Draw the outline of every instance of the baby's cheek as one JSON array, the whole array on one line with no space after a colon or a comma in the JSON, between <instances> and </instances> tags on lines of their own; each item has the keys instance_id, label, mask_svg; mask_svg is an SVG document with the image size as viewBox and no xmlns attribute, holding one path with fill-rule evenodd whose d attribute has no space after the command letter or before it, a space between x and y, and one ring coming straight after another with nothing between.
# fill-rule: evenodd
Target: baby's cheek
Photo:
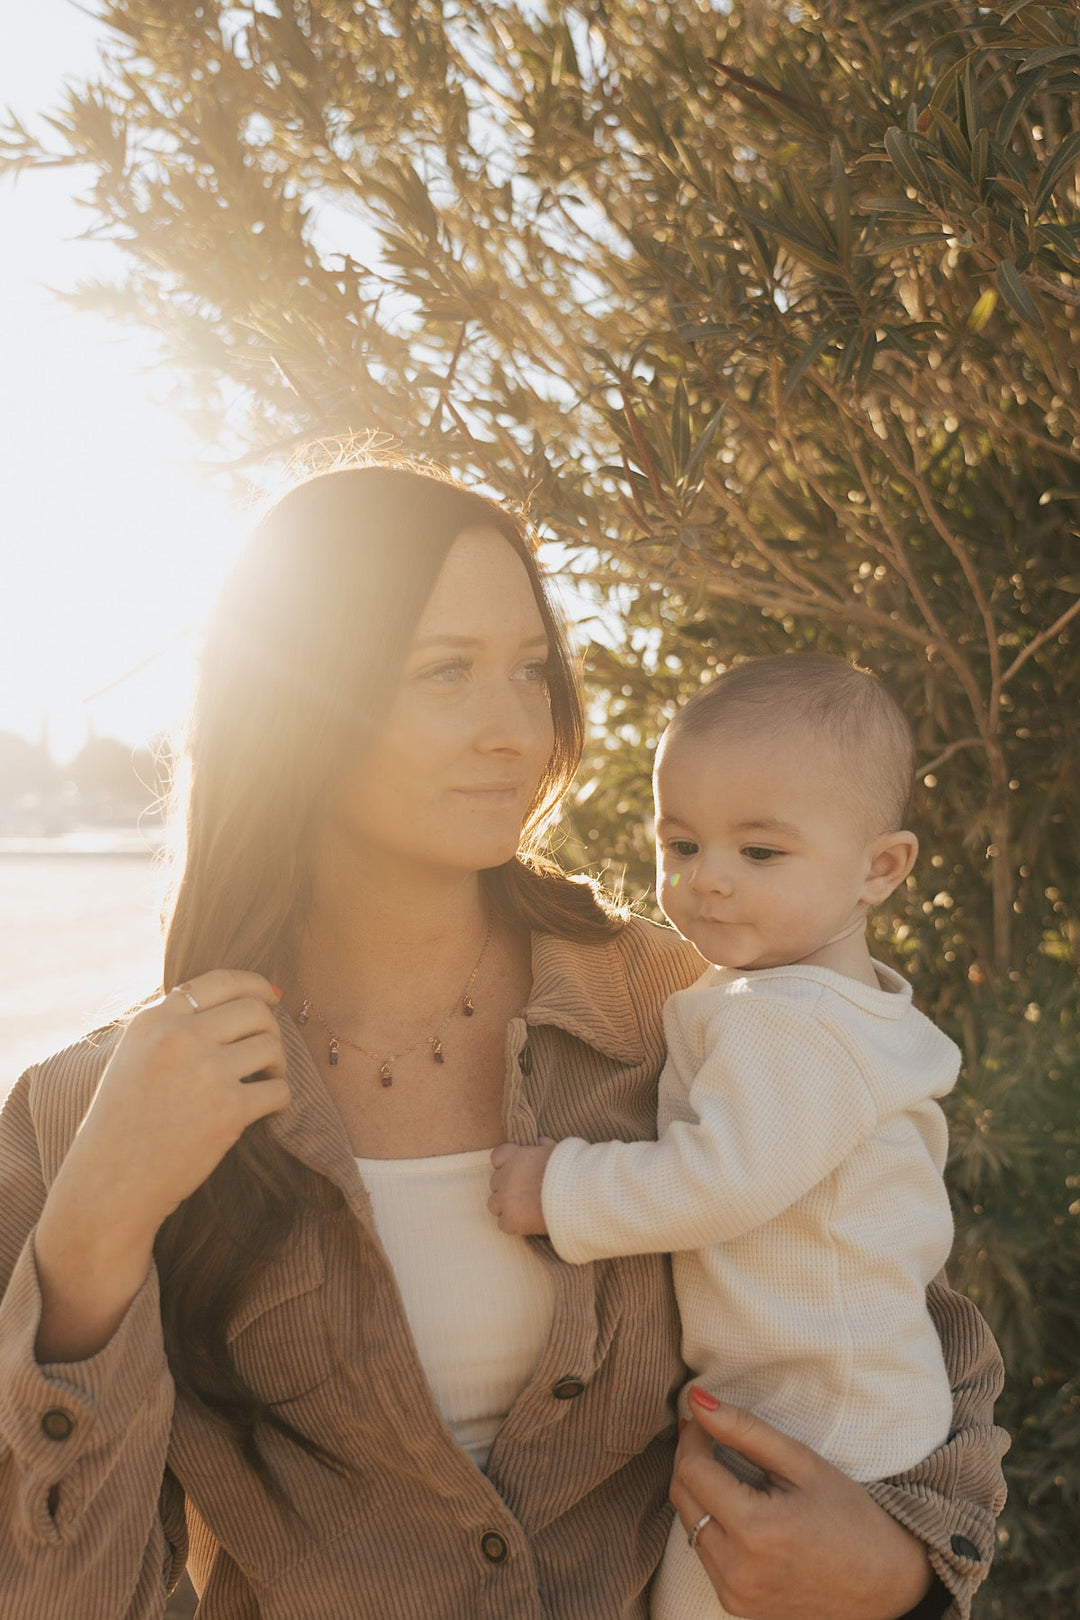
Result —
<instances>
[{"instance_id":1,"label":"baby's cheek","mask_svg":"<svg viewBox=\"0 0 1080 1620\"><path fill-rule=\"evenodd\" d=\"M678 872L669 873L661 872L658 876L657 894L658 904L663 912L672 922L676 922L681 909L681 901L683 897L681 890L685 887L682 874Z\"/></svg>"}]
</instances>

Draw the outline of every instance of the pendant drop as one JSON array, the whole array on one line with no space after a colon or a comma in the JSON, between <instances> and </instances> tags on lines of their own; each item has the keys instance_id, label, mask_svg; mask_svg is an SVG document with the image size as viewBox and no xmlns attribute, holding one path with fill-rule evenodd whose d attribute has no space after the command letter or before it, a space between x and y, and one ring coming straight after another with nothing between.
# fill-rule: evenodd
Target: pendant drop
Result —
<instances>
[{"instance_id":1,"label":"pendant drop","mask_svg":"<svg viewBox=\"0 0 1080 1620\"><path fill-rule=\"evenodd\" d=\"M329 1051L329 1062L330 1066L336 1066L339 1061L339 1043L336 1038L330 1040Z\"/></svg>"},{"instance_id":2,"label":"pendant drop","mask_svg":"<svg viewBox=\"0 0 1080 1620\"><path fill-rule=\"evenodd\" d=\"M380 1069L380 1077L381 1085L385 1088L390 1087L393 1083L393 1077L389 1060L383 1062Z\"/></svg>"},{"instance_id":3,"label":"pendant drop","mask_svg":"<svg viewBox=\"0 0 1080 1620\"><path fill-rule=\"evenodd\" d=\"M431 1041L433 1060L440 1064L444 1063L444 1059L441 1040L436 1037L432 1037Z\"/></svg>"},{"instance_id":4,"label":"pendant drop","mask_svg":"<svg viewBox=\"0 0 1080 1620\"><path fill-rule=\"evenodd\" d=\"M301 1025L306 1025L310 1017L310 1000L305 997L300 1010L296 1016L296 1022Z\"/></svg>"},{"instance_id":5,"label":"pendant drop","mask_svg":"<svg viewBox=\"0 0 1080 1620\"><path fill-rule=\"evenodd\" d=\"M475 1008L470 995L466 994L463 999L463 1005L462 1009L464 1016L469 1017L473 1016L475 1012Z\"/></svg>"}]
</instances>

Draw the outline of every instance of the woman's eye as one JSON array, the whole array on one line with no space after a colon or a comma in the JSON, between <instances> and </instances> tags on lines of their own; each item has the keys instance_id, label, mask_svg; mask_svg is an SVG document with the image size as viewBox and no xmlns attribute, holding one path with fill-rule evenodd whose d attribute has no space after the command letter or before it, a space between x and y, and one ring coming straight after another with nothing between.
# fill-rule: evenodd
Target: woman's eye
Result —
<instances>
[{"instance_id":1,"label":"woman's eye","mask_svg":"<svg viewBox=\"0 0 1080 1620\"><path fill-rule=\"evenodd\" d=\"M767 862L780 853L776 850L762 846L745 846L743 852L750 860L759 863Z\"/></svg>"},{"instance_id":2,"label":"woman's eye","mask_svg":"<svg viewBox=\"0 0 1080 1620\"><path fill-rule=\"evenodd\" d=\"M443 684L454 684L459 677L468 673L471 667L468 661L463 659L453 659L430 667L420 672L420 678L424 680L430 680Z\"/></svg>"},{"instance_id":3,"label":"woman's eye","mask_svg":"<svg viewBox=\"0 0 1080 1620\"><path fill-rule=\"evenodd\" d=\"M527 684L547 685L550 677L550 666L547 661L537 660L524 665L520 671L520 676Z\"/></svg>"}]
</instances>

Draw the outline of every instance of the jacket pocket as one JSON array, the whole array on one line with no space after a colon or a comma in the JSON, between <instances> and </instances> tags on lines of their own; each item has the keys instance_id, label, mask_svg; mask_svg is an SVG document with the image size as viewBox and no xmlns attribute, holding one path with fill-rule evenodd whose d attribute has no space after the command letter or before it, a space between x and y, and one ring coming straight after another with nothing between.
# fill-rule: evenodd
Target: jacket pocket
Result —
<instances>
[{"instance_id":1,"label":"jacket pocket","mask_svg":"<svg viewBox=\"0 0 1080 1620\"><path fill-rule=\"evenodd\" d=\"M312 1222L300 1226L268 1268L258 1277L242 1301L225 1335L237 1367L250 1386L269 1402L294 1402L313 1392L333 1373L334 1355L323 1304L325 1266L318 1230Z\"/></svg>"},{"instance_id":2,"label":"jacket pocket","mask_svg":"<svg viewBox=\"0 0 1080 1620\"><path fill-rule=\"evenodd\" d=\"M601 1373L606 1385L605 1443L610 1450L627 1455L638 1454L657 1436L675 1424L675 1401L686 1372L679 1351L679 1328L667 1256L632 1256L609 1262L620 1301L619 1317Z\"/></svg>"}]
</instances>

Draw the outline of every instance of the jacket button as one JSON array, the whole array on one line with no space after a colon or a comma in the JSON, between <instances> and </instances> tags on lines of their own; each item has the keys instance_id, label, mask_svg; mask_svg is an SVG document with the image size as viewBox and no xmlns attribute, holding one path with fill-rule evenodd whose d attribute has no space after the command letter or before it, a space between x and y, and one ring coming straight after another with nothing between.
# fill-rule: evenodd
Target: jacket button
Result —
<instances>
[{"instance_id":1,"label":"jacket button","mask_svg":"<svg viewBox=\"0 0 1080 1620\"><path fill-rule=\"evenodd\" d=\"M54 1408L45 1412L42 1416L40 1426L44 1435L52 1441L65 1441L71 1434L74 1428L74 1420L68 1411L62 1408Z\"/></svg>"},{"instance_id":2,"label":"jacket button","mask_svg":"<svg viewBox=\"0 0 1080 1620\"><path fill-rule=\"evenodd\" d=\"M483 1534L480 1541L480 1549L485 1559L493 1564L502 1564L509 1556L509 1547L507 1541L499 1532L489 1531Z\"/></svg>"},{"instance_id":3,"label":"jacket button","mask_svg":"<svg viewBox=\"0 0 1080 1620\"><path fill-rule=\"evenodd\" d=\"M532 1052L530 1044L527 1041L522 1048L518 1058L518 1062L521 1073L527 1077L531 1076L533 1068L533 1061Z\"/></svg>"},{"instance_id":4,"label":"jacket button","mask_svg":"<svg viewBox=\"0 0 1080 1620\"><path fill-rule=\"evenodd\" d=\"M585 1386L583 1381L575 1377L566 1376L559 1379L552 1388L552 1395L559 1400L569 1400L577 1398L584 1392Z\"/></svg>"},{"instance_id":5,"label":"jacket button","mask_svg":"<svg viewBox=\"0 0 1080 1620\"><path fill-rule=\"evenodd\" d=\"M957 1556L976 1561L982 1561L982 1555L978 1546L970 1539L962 1535L953 1535L950 1544L953 1551Z\"/></svg>"}]
</instances>

